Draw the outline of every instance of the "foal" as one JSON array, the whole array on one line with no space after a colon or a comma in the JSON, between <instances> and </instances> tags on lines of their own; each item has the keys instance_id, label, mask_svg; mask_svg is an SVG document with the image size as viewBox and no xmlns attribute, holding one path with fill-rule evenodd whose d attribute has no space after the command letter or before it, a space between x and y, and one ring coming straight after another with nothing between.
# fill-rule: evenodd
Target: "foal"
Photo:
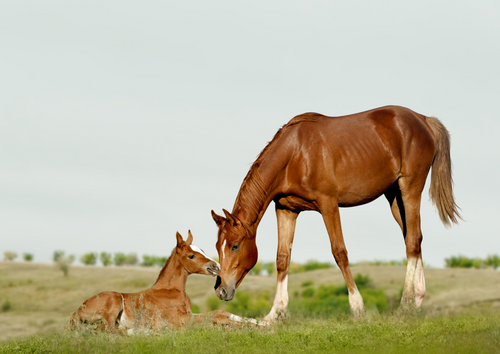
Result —
<instances>
[{"instance_id":1,"label":"foal","mask_svg":"<svg viewBox=\"0 0 500 354\"><path fill-rule=\"evenodd\" d=\"M137 293L102 292L86 300L83 304L71 317L71 324L74 328L79 324L99 324L98 329L102 330L119 331L136 327L157 328L167 325L178 327L184 326L193 320L195 322L204 322L206 315L193 315L191 309L191 302L185 291L186 280L189 274L217 275L220 269L219 263L206 256L201 249L192 244L193 237L190 231L186 242L177 231L177 244L170 257L161 271L154 285L150 288ZM246 323L257 324L256 320L242 318L225 311L214 311L208 314L208 318L215 324Z\"/></svg>"}]
</instances>

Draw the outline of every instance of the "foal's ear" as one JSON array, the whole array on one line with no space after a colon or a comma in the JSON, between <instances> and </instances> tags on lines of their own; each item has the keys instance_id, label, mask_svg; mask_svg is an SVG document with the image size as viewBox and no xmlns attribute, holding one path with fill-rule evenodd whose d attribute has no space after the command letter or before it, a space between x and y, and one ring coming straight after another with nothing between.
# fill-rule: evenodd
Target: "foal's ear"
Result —
<instances>
[{"instance_id":1,"label":"foal's ear","mask_svg":"<svg viewBox=\"0 0 500 354\"><path fill-rule=\"evenodd\" d=\"M193 238L192 234L190 230L188 230L188 237L186 241L187 246L188 246L192 244Z\"/></svg>"},{"instance_id":2,"label":"foal's ear","mask_svg":"<svg viewBox=\"0 0 500 354\"><path fill-rule=\"evenodd\" d=\"M222 224L224 220L225 219L221 216L220 216L217 214L212 210L211 213L214 220L216 224L220 227Z\"/></svg>"},{"instance_id":3,"label":"foal's ear","mask_svg":"<svg viewBox=\"0 0 500 354\"><path fill-rule=\"evenodd\" d=\"M179 247L184 242L182 237L178 231L176 234L177 243L177 247Z\"/></svg>"}]
</instances>

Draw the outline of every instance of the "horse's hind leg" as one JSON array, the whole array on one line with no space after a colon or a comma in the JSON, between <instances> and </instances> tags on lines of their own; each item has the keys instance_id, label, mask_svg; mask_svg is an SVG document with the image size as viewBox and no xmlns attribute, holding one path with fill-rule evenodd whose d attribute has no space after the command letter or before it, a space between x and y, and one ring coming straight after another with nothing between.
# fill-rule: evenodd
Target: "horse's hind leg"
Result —
<instances>
[{"instance_id":1,"label":"horse's hind leg","mask_svg":"<svg viewBox=\"0 0 500 354\"><path fill-rule=\"evenodd\" d=\"M421 194L425 180L418 182L415 178L401 177L385 195L391 206L392 213L402 230L406 246L406 252L408 261L401 303L401 310L410 310L415 307L420 307L425 295L425 280L424 276L421 249L422 236L420 224L420 206Z\"/></svg>"},{"instance_id":2,"label":"horse's hind leg","mask_svg":"<svg viewBox=\"0 0 500 354\"><path fill-rule=\"evenodd\" d=\"M263 319L266 321L274 321L281 317L285 317L288 304L288 289L287 291L288 273L289 267L296 222L298 214L294 212L285 209L281 209L277 206L276 210L278 229L278 248L276 261L277 273L277 284L276 293L272 308L269 314Z\"/></svg>"}]
</instances>

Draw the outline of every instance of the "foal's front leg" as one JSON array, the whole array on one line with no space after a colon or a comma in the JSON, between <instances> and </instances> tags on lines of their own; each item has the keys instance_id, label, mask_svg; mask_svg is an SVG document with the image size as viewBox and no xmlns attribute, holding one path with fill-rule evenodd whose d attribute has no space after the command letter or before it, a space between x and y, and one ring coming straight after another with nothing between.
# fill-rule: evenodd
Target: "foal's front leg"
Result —
<instances>
[{"instance_id":1,"label":"foal's front leg","mask_svg":"<svg viewBox=\"0 0 500 354\"><path fill-rule=\"evenodd\" d=\"M277 205L276 211L278 228L278 248L276 261L277 273L277 288L273 306L270 312L264 319L264 321L271 322L276 321L277 319L285 317L288 304L288 293L287 289L288 277L288 273L291 256L292 245L294 236L296 221L298 215L299 214L285 209L279 209Z\"/></svg>"}]
</instances>

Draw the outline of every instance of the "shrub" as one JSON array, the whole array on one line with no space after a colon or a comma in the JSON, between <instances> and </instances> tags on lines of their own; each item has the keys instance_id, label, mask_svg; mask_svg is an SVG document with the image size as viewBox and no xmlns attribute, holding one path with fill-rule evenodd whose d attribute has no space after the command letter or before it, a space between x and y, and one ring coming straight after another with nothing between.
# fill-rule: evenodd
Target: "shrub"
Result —
<instances>
[{"instance_id":1,"label":"shrub","mask_svg":"<svg viewBox=\"0 0 500 354\"><path fill-rule=\"evenodd\" d=\"M12 306L9 300L5 300L3 304L2 305L2 312L6 312L12 309Z\"/></svg>"},{"instance_id":2,"label":"shrub","mask_svg":"<svg viewBox=\"0 0 500 354\"><path fill-rule=\"evenodd\" d=\"M138 257L136 253L129 253L125 258L124 264L127 265L133 266L138 264Z\"/></svg>"},{"instance_id":3,"label":"shrub","mask_svg":"<svg viewBox=\"0 0 500 354\"><path fill-rule=\"evenodd\" d=\"M104 266L108 266L112 264L112 255L109 253L105 252L101 252L100 257L99 255L100 260L103 265Z\"/></svg>"},{"instance_id":4,"label":"shrub","mask_svg":"<svg viewBox=\"0 0 500 354\"><path fill-rule=\"evenodd\" d=\"M191 307L192 313L199 313L201 312L199 306L193 303L191 303Z\"/></svg>"},{"instance_id":5,"label":"shrub","mask_svg":"<svg viewBox=\"0 0 500 354\"><path fill-rule=\"evenodd\" d=\"M86 265L90 265L94 266L97 262L97 260L98 254L96 253L91 252L85 254L80 257L80 262Z\"/></svg>"},{"instance_id":6,"label":"shrub","mask_svg":"<svg viewBox=\"0 0 500 354\"><path fill-rule=\"evenodd\" d=\"M257 262L254 266L250 271L249 274L252 275L260 275L262 271L262 264L261 262Z\"/></svg>"},{"instance_id":7,"label":"shrub","mask_svg":"<svg viewBox=\"0 0 500 354\"><path fill-rule=\"evenodd\" d=\"M125 264L126 256L124 253L118 252L114 254L113 263L114 261L115 266L121 266Z\"/></svg>"},{"instance_id":8,"label":"shrub","mask_svg":"<svg viewBox=\"0 0 500 354\"><path fill-rule=\"evenodd\" d=\"M445 261L446 267L453 268L469 268L473 267L473 260L467 257L460 255L458 256L453 256L449 258L445 258Z\"/></svg>"},{"instance_id":9,"label":"shrub","mask_svg":"<svg viewBox=\"0 0 500 354\"><path fill-rule=\"evenodd\" d=\"M274 262L266 262L268 263L263 263L262 268L266 271L267 275L271 275L276 273L276 266Z\"/></svg>"},{"instance_id":10,"label":"shrub","mask_svg":"<svg viewBox=\"0 0 500 354\"><path fill-rule=\"evenodd\" d=\"M500 257L497 255L490 255L486 258L485 263L485 265L494 269L497 269L499 266L500 268Z\"/></svg>"},{"instance_id":11,"label":"shrub","mask_svg":"<svg viewBox=\"0 0 500 354\"><path fill-rule=\"evenodd\" d=\"M13 261L16 257L17 259L18 254L14 252L10 251L5 251L4 254L4 260L7 261Z\"/></svg>"},{"instance_id":12,"label":"shrub","mask_svg":"<svg viewBox=\"0 0 500 354\"><path fill-rule=\"evenodd\" d=\"M211 296L207 298L206 303L207 306L209 311L211 311L218 310L220 306L221 302L216 296Z\"/></svg>"},{"instance_id":13,"label":"shrub","mask_svg":"<svg viewBox=\"0 0 500 354\"><path fill-rule=\"evenodd\" d=\"M248 317L260 317L266 314L269 310L271 306L270 298L269 294L264 293L260 293L256 294L239 291L240 292L236 292L235 298L228 305L226 309L230 312L235 313L241 316Z\"/></svg>"},{"instance_id":14,"label":"shrub","mask_svg":"<svg viewBox=\"0 0 500 354\"><path fill-rule=\"evenodd\" d=\"M345 285L340 286L330 285L320 285L316 290L309 287L302 292L302 297L296 300L290 302L289 307L291 312L299 315L308 316L328 316L346 314L350 312L350 309L347 286ZM375 309L381 312L389 309L389 301L383 290L374 288L371 279L366 275L358 274L354 279L363 298L366 309Z\"/></svg>"},{"instance_id":15,"label":"shrub","mask_svg":"<svg viewBox=\"0 0 500 354\"><path fill-rule=\"evenodd\" d=\"M143 262L142 260L141 266L150 267L154 266L158 266L163 267L166 263L168 259L168 257L162 257L146 255L142 255Z\"/></svg>"},{"instance_id":16,"label":"shrub","mask_svg":"<svg viewBox=\"0 0 500 354\"><path fill-rule=\"evenodd\" d=\"M326 262L321 262L314 260L308 260L303 266L303 271L306 271L320 269L324 269L333 267L333 264Z\"/></svg>"},{"instance_id":17,"label":"shrub","mask_svg":"<svg viewBox=\"0 0 500 354\"><path fill-rule=\"evenodd\" d=\"M29 262L31 262L34 258L33 254L27 253L23 253L23 257L24 261Z\"/></svg>"},{"instance_id":18,"label":"shrub","mask_svg":"<svg viewBox=\"0 0 500 354\"><path fill-rule=\"evenodd\" d=\"M54 261L59 268L63 271L64 275L64 276L68 276L70 263L71 265L75 259L74 255L72 255L66 256L64 251L56 250L58 251L54 251L53 258Z\"/></svg>"}]
</instances>

